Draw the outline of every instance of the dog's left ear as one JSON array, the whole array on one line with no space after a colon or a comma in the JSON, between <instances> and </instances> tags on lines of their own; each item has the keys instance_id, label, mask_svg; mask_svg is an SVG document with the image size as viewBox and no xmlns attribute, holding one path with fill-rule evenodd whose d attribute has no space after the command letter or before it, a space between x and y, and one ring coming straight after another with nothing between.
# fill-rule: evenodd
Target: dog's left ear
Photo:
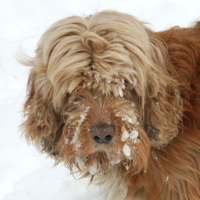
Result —
<instances>
[{"instance_id":1,"label":"dog's left ear","mask_svg":"<svg viewBox=\"0 0 200 200\"><path fill-rule=\"evenodd\" d=\"M151 146L157 147L165 145L178 134L179 130L179 125L181 121L183 107L180 93L178 88L179 88L178 82L174 78L176 72L173 65L169 62L167 49L165 43L152 32L147 30L149 36L150 44L150 55L153 62L151 71L148 74L147 81L148 87L146 92L146 96L144 112L144 123L145 129L149 138L151 142Z\"/></svg>"}]
</instances>

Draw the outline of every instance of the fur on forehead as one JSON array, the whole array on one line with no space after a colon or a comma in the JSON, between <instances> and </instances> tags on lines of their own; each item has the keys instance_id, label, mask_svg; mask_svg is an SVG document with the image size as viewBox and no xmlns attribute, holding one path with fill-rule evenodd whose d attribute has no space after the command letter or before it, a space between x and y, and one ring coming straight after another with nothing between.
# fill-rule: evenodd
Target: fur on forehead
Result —
<instances>
[{"instance_id":1,"label":"fur on forehead","mask_svg":"<svg viewBox=\"0 0 200 200\"><path fill-rule=\"evenodd\" d=\"M68 93L72 93L76 88L95 89L107 95L111 94L115 97L123 97L123 91L126 89L134 89L139 97L142 97L142 102L144 102L146 94L153 96L157 94L161 86L165 84L163 80L159 80L159 74L163 74L164 66L161 55L157 54L155 59L156 50L155 41L150 41L147 28L130 15L124 14L119 14L116 12L101 12L87 18L75 17L67 18L57 22L45 32L40 41L36 52L36 56L33 62L35 66L32 70L36 72L37 76L37 81L41 88L49 91L53 88L53 101L58 107L61 100ZM154 57L151 56L153 51ZM158 63L161 66L157 67Z\"/></svg>"}]
</instances>

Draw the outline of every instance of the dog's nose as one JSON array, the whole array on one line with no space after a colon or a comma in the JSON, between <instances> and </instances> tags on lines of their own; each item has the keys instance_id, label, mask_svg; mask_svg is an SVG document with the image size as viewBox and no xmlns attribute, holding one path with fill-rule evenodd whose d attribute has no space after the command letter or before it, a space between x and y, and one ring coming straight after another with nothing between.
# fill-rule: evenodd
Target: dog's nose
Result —
<instances>
[{"instance_id":1,"label":"dog's nose","mask_svg":"<svg viewBox=\"0 0 200 200\"><path fill-rule=\"evenodd\" d=\"M103 125L99 125L91 126L89 129L89 135L96 141L94 142L101 143L109 143L112 139L115 134L115 127L114 125L106 124L101 124Z\"/></svg>"}]
</instances>

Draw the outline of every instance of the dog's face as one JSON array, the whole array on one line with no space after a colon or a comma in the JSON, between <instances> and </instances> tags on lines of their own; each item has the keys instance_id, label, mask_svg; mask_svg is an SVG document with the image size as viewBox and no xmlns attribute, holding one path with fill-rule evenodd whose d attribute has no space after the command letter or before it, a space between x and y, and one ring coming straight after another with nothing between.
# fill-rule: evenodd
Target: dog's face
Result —
<instances>
[{"instance_id":1,"label":"dog's face","mask_svg":"<svg viewBox=\"0 0 200 200\"><path fill-rule=\"evenodd\" d=\"M113 165L123 162L127 169L132 165L134 165L138 168L144 167L147 161L147 157L149 152L149 142L148 137L145 132L141 127L142 121L137 108L138 101L136 96L128 91L124 91L123 97L115 97L111 95L106 96L106 95L94 90L83 89L83 90L75 92L74 94L69 96L68 102L62 111L64 125L62 138L59 142L58 146L61 148L57 151L62 152L65 159L72 163L74 163L80 168L87 166L92 174L96 170L101 170L106 171ZM97 168L95 170L93 166Z\"/></svg>"},{"instance_id":2,"label":"dog's face","mask_svg":"<svg viewBox=\"0 0 200 200\"><path fill-rule=\"evenodd\" d=\"M156 148L166 144L178 134L177 125L180 119L182 106L176 82L166 70L168 63L166 64L164 47L154 34L141 23L131 16L115 12L102 12L88 18L73 17L62 20L54 24L42 37L36 51L36 57L27 64L33 65L29 80L29 88L28 95L25 105L25 113L27 117L23 125L26 137L38 146L42 150L53 156L57 161L64 161L71 169L73 165L82 170L88 170L92 174L101 171L105 172L113 166L118 165L135 173L147 167L151 147Z\"/></svg>"}]
</instances>

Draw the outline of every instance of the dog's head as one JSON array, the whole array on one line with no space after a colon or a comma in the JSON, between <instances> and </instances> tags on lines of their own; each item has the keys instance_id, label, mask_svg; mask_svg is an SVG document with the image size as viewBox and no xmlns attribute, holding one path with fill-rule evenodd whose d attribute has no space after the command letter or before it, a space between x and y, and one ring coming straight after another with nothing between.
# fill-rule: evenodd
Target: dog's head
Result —
<instances>
[{"instance_id":1,"label":"dog's head","mask_svg":"<svg viewBox=\"0 0 200 200\"><path fill-rule=\"evenodd\" d=\"M76 17L66 18L54 24L46 31L39 42L35 58L24 63L33 67L29 76L27 98L25 104L25 120L22 126L27 140L32 142L41 150L54 157L57 162L64 161L70 168L74 165L80 169L87 169L92 174L98 171L106 171L114 165L124 166L124 169L136 172L146 168L149 158L150 148L158 148L166 144L178 134L182 105L176 82L167 71L168 62L165 47L156 35L133 17L125 14L114 12L102 12L86 18Z\"/></svg>"}]
</instances>

